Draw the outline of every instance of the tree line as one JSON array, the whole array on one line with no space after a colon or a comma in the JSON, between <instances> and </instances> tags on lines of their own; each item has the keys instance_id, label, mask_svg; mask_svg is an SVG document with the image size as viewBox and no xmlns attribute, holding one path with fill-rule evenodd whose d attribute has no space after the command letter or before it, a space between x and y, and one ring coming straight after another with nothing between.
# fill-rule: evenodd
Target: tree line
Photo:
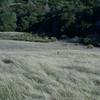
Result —
<instances>
[{"instance_id":1,"label":"tree line","mask_svg":"<svg viewBox=\"0 0 100 100\"><path fill-rule=\"evenodd\" d=\"M0 31L11 31L32 32L36 33L35 32L41 35L55 36L55 37L59 38L64 34L70 37L76 36L83 37L96 34L98 36L100 35L99 32L99 24L100 16L99 11L100 13L100 0L0 0Z\"/></svg>"}]
</instances>

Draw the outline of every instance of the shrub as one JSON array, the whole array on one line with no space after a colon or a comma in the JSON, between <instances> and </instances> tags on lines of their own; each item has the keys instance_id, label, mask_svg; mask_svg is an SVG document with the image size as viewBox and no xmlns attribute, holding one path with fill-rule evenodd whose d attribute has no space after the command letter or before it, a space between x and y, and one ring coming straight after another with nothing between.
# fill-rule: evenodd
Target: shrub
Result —
<instances>
[{"instance_id":1,"label":"shrub","mask_svg":"<svg viewBox=\"0 0 100 100\"><path fill-rule=\"evenodd\" d=\"M86 48L92 49L94 46L91 44L90 44L86 46L88 47Z\"/></svg>"},{"instance_id":2,"label":"shrub","mask_svg":"<svg viewBox=\"0 0 100 100\"><path fill-rule=\"evenodd\" d=\"M16 23L16 19L17 21L16 17L16 13L6 11L2 11L4 12L0 13L0 31L15 31L17 26Z\"/></svg>"},{"instance_id":3,"label":"shrub","mask_svg":"<svg viewBox=\"0 0 100 100\"><path fill-rule=\"evenodd\" d=\"M84 38L81 40L81 44L82 43L86 45L91 45L95 46L100 47L100 38L98 37L99 38L93 37L94 38L88 37Z\"/></svg>"},{"instance_id":4,"label":"shrub","mask_svg":"<svg viewBox=\"0 0 100 100\"><path fill-rule=\"evenodd\" d=\"M0 39L4 39L13 40L28 41L33 42L46 42L44 43L48 42L51 42L56 41L56 38L52 38L54 37L50 38L46 36L43 36L43 37L36 34L28 33L24 33L22 34L16 35L12 35L10 36L9 34L5 34L4 36L4 34L0 34Z\"/></svg>"},{"instance_id":5,"label":"shrub","mask_svg":"<svg viewBox=\"0 0 100 100\"><path fill-rule=\"evenodd\" d=\"M94 41L90 38L87 37L83 39L83 43L87 45L94 43L92 42Z\"/></svg>"}]
</instances>

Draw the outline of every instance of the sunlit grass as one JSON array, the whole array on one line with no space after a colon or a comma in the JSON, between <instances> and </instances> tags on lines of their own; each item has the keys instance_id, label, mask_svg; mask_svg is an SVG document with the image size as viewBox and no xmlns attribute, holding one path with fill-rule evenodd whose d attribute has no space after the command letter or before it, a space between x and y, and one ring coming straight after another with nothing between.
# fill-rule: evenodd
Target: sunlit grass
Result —
<instances>
[{"instance_id":1,"label":"sunlit grass","mask_svg":"<svg viewBox=\"0 0 100 100\"><path fill-rule=\"evenodd\" d=\"M8 52L4 53L0 52L0 100L100 100L100 65L99 67L100 56L99 52L93 52L86 50L71 50L62 49L64 50L59 50L59 54L57 53L57 49L53 50L55 49L49 50L50 49L39 52L37 51L33 51L27 54L27 52L23 53L25 52L20 53L16 51L15 53L13 52Z\"/></svg>"}]
</instances>

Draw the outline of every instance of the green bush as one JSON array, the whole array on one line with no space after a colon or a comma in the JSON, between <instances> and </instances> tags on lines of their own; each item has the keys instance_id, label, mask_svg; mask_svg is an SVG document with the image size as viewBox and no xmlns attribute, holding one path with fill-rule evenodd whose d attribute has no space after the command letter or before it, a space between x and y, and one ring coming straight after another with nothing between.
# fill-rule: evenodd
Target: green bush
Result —
<instances>
[{"instance_id":1,"label":"green bush","mask_svg":"<svg viewBox=\"0 0 100 100\"><path fill-rule=\"evenodd\" d=\"M83 43L87 45L94 43L92 42L94 41L90 38L87 37L83 39Z\"/></svg>"},{"instance_id":2,"label":"green bush","mask_svg":"<svg viewBox=\"0 0 100 100\"><path fill-rule=\"evenodd\" d=\"M83 38L81 42L86 45L91 45L100 47L100 39L95 37L91 38L92 37L85 37L87 38Z\"/></svg>"},{"instance_id":3,"label":"green bush","mask_svg":"<svg viewBox=\"0 0 100 100\"><path fill-rule=\"evenodd\" d=\"M44 43L48 42L51 42L56 41L56 38L52 38L54 37L50 38L46 36L43 37L36 34L28 33L22 33L24 34L14 35L4 34L0 34L0 39L4 39L13 40L25 41L34 42L46 42Z\"/></svg>"},{"instance_id":4,"label":"green bush","mask_svg":"<svg viewBox=\"0 0 100 100\"><path fill-rule=\"evenodd\" d=\"M94 46L91 44L90 44L86 46L88 47L86 48L92 49Z\"/></svg>"},{"instance_id":5,"label":"green bush","mask_svg":"<svg viewBox=\"0 0 100 100\"><path fill-rule=\"evenodd\" d=\"M16 21L17 21L16 17L16 13L12 12L4 11L0 13L0 31L15 31L17 26Z\"/></svg>"}]
</instances>

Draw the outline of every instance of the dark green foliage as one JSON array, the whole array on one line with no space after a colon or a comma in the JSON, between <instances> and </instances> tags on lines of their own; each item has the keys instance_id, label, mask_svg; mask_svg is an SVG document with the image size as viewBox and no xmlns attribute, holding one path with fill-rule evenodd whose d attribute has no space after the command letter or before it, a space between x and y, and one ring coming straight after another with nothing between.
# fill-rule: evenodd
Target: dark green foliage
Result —
<instances>
[{"instance_id":1,"label":"dark green foliage","mask_svg":"<svg viewBox=\"0 0 100 100\"><path fill-rule=\"evenodd\" d=\"M90 34L94 34L96 31L99 35L98 36L100 37L100 31L97 30L95 26L95 25L100 19L100 13L99 15L100 9L100 0L0 0L0 31L21 31L32 32L36 32L40 34L38 35L47 35L51 37L53 36L59 38L64 34L69 36L72 37L77 36L82 37L86 37L90 35Z\"/></svg>"},{"instance_id":2,"label":"dark green foliage","mask_svg":"<svg viewBox=\"0 0 100 100\"><path fill-rule=\"evenodd\" d=\"M95 46L98 46L99 48L100 44L100 37L97 37L97 39L94 35L94 37L89 37L83 38L81 42L86 45L91 45L91 44Z\"/></svg>"},{"instance_id":3,"label":"dark green foliage","mask_svg":"<svg viewBox=\"0 0 100 100\"><path fill-rule=\"evenodd\" d=\"M4 11L0 13L0 31L12 31L16 30L16 26L17 28L16 23L16 14L17 13Z\"/></svg>"}]
</instances>

